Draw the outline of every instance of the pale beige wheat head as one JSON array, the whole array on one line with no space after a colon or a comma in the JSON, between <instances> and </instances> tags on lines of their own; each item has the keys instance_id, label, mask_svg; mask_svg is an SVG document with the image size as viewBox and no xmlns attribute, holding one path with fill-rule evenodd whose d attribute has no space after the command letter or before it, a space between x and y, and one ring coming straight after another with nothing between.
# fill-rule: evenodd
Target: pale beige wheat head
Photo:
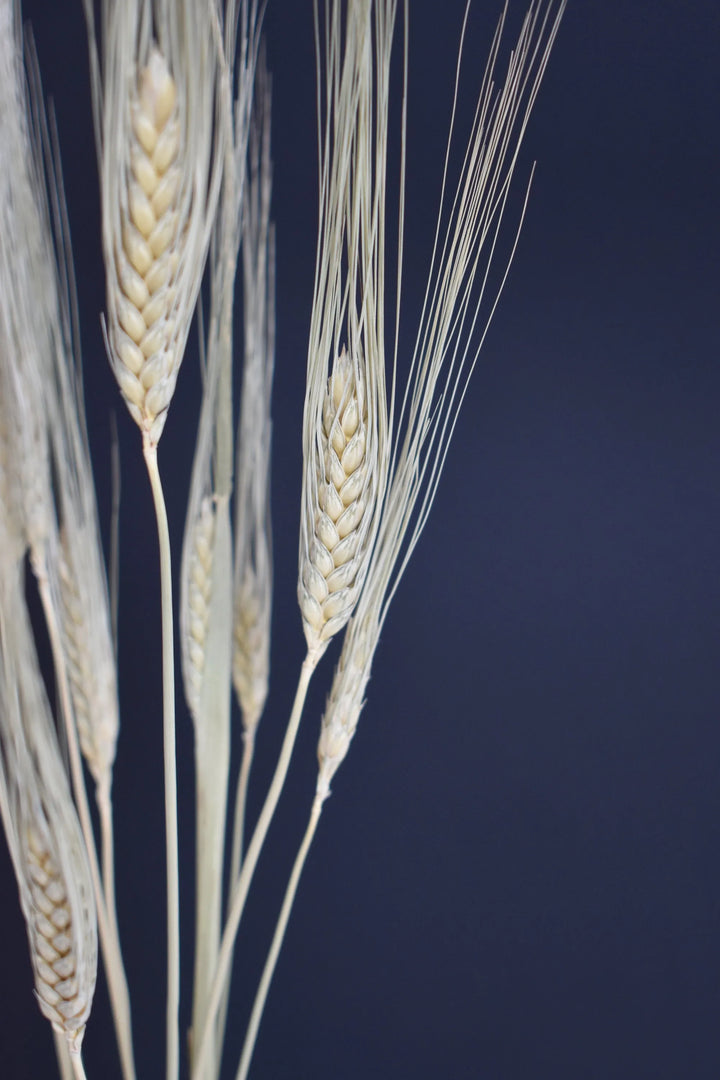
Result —
<instances>
[{"instance_id":1,"label":"pale beige wheat head","mask_svg":"<svg viewBox=\"0 0 720 1080\"><path fill-rule=\"evenodd\" d=\"M200 511L189 539L190 551L188 566L187 605L188 609L187 622L183 635L183 673L185 681L186 697L193 716L198 712L205 668L205 653L212 585L214 518L214 509L210 498L205 498L201 504Z\"/></svg>"},{"instance_id":2,"label":"pale beige wheat head","mask_svg":"<svg viewBox=\"0 0 720 1080\"><path fill-rule=\"evenodd\" d=\"M321 162L319 240L309 346L303 430L304 462L298 585L298 597L309 651L318 652L347 624L363 584L377 528L389 468L388 407L386 394L384 304L385 193L390 59L397 4L392 0L376 4L353 0L343 21L342 4L328 9L324 57L317 56L322 148Z\"/></svg>"},{"instance_id":3,"label":"pale beige wheat head","mask_svg":"<svg viewBox=\"0 0 720 1080\"><path fill-rule=\"evenodd\" d=\"M24 913L39 1006L55 1030L66 1037L70 1051L78 1054L92 1005L97 969L97 926L91 878L80 829L42 681L19 581L2 581L2 615L0 629L0 805Z\"/></svg>"},{"instance_id":4,"label":"pale beige wheat head","mask_svg":"<svg viewBox=\"0 0 720 1080\"><path fill-rule=\"evenodd\" d=\"M308 550L301 562L298 592L308 645L326 641L346 624L356 600L364 544L368 531L367 505L372 495L373 468L368 461L367 403L364 379L360 365L343 350L336 361L324 396L315 483L309 485L313 498L314 521Z\"/></svg>"},{"instance_id":5,"label":"pale beige wheat head","mask_svg":"<svg viewBox=\"0 0 720 1080\"><path fill-rule=\"evenodd\" d=\"M110 788L119 724L116 672L109 622L109 612L104 577L100 566L97 531L93 523L73 530L72 543L64 530L61 535L59 557L57 563L60 599L61 631L74 712L82 752L97 786L108 792Z\"/></svg>"},{"instance_id":6,"label":"pale beige wheat head","mask_svg":"<svg viewBox=\"0 0 720 1080\"><path fill-rule=\"evenodd\" d=\"M270 511L271 395L275 354L275 238L270 216L272 169L270 148L271 88L263 51L258 60L249 142L248 162L243 211L244 365L237 441L233 629L233 683L241 709L245 736L251 735L263 711L269 687L272 568Z\"/></svg>"},{"instance_id":7,"label":"pale beige wheat head","mask_svg":"<svg viewBox=\"0 0 720 1080\"><path fill-rule=\"evenodd\" d=\"M100 149L103 211L103 239L107 280L107 336L111 362L126 404L150 446L158 443L174 391L202 276L220 182L223 126L215 122L220 47L213 34L212 4L181 0L127 0L121 5L105 0L103 25L105 29L102 86L96 52L92 4L87 0L86 9L91 37L95 118Z\"/></svg>"}]
</instances>

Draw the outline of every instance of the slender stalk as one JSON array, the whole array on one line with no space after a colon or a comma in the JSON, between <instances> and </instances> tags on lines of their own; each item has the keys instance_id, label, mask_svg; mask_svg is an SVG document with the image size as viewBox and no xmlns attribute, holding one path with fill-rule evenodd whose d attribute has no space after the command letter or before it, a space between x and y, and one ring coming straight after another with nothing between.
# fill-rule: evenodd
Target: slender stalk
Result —
<instances>
[{"instance_id":1,"label":"slender stalk","mask_svg":"<svg viewBox=\"0 0 720 1080\"><path fill-rule=\"evenodd\" d=\"M259 856L285 781L311 677L324 651L324 645L318 649L308 652L302 666L291 714L274 774L243 863L229 910L213 980L197 1055L193 1061L192 1080L202 1077L212 1045L214 1029L233 955L234 945L248 892Z\"/></svg>"},{"instance_id":2,"label":"slender stalk","mask_svg":"<svg viewBox=\"0 0 720 1080\"><path fill-rule=\"evenodd\" d=\"M256 725L250 730L243 733L243 751L236 792L235 803L233 835L231 853L231 864L229 894L230 900L239 876L242 863L246 807L250 773L254 754Z\"/></svg>"},{"instance_id":3,"label":"slender stalk","mask_svg":"<svg viewBox=\"0 0 720 1080\"><path fill-rule=\"evenodd\" d=\"M241 869L245 828L245 817L249 779L254 753L257 721L243 731L243 752L236 790L229 884L228 891L228 906L230 906ZM218 1015L217 1028L217 1046L223 1047L229 1000L231 971L229 970L224 986L222 1000Z\"/></svg>"},{"instance_id":4,"label":"slender stalk","mask_svg":"<svg viewBox=\"0 0 720 1080\"><path fill-rule=\"evenodd\" d=\"M70 1058L70 1054L65 1035L58 1032L53 1029L53 1034L56 1054L61 1080L73 1080L73 1070Z\"/></svg>"},{"instance_id":5,"label":"slender stalk","mask_svg":"<svg viewBox=\"0 0 720 1080\"><path fill-rule=\"evenodd\" d=\"M307 828L296 857L290 877L272 941L258 988L246 1034L236 1080L246 1080L267 996L277 961L283 942L298 885L320 816L324 799L317 794L313 802Z\"/></svg>"},{"instance_id":6,"label":"slender stalk","mask_svg":"<svg viewBox=\"0 0 720 1080\"><path fill-rule=\"evenodd\" d=\"M79 1053L70 1053L70 1059L72 1064L75 1080L87 1080L86 1073L83 1064L81 1054Z\"/></svg>"},{"instance_id":7,"label":"slender stalk","mask_svg":"<svg viewBox=\"0 0 720 1080\"><path fill-rule=\"evenodd\" d=\"M135 1080L128 988L122 960L115 922L108 917L83 773L82 761L73 716L71 698L60 635L46 569L41 558L33 562L57 675L67 738L72 784L91 874L96 903L99 932L124 1080Z\"/></svg>"},{"instance_id":8,"label":"slender stalk","mask_svg":"<svg viewBox=\"0 0 720 1080\"><path fill-rule=\"evenodd\" d=\"M179 1072L179 1015L180 975L179 924L179 890L177 792L175 733L174 659L171 560L167 514L157 461L157 445L144 433L143 452L151 485L157 521L160 559L162 624L163 710L165 804L167 900L167 951L166 1071L167 1080L177 1080Z\"/></svg>"}]
</instances>

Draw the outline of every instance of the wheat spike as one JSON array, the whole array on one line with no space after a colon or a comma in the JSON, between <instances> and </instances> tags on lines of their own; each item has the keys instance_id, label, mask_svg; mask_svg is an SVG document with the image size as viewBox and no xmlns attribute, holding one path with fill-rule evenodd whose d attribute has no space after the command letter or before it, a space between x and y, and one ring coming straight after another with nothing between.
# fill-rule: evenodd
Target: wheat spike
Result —
<instances>
[{"instance_id":1,"label":"wheat spike","mask_svg":"<svg viewBox=\"0 0 720 1080\"><path fill-rule=\"evenodd\" d=\"M213 32L218 13L213 2L196 4L195 0L126 0L121 4L102 0L103 47L102 74L95 35L94 4L84 0L89 32L94 113L101 174L104 253L107 283L107 341L110 360L123 397L148 446L157 446L173 395L202 276L220 184L224 130L216 115L221 48Z\"/></svg>"},{"instance_id":2,"label":"wheat spike","mask_svg":"<svg viewBox=\"0 0 720 1080\"><path fill-rule=\"evenodd\" d=\"M186 685L186 696L192 715L196 715L199 708L205 664L205 651L212 586L212 575L215 519L211 498L203 498L199 515L195 523L191 543L191 552L188 579L188 604L189 614L183 642L183 673Z\"/></svg>"},{"instance_id":3,"label":"wheat spike","mask_svg":"<svg viewBox=\"0 0 720 1080\"><path fill-rule=\"evenodd\" d=\"M40 1008L56 1030L68 1036L74 1049L78 1048L89 1013L90 1001L87 989L81 985L73 943L73 920L67 891L59 868L39 831L30 824L27 833L26 857L33 914L30 925L30 935L33 945L32 956Z\"/></svg>"},{"instance_id":4,"label":"wheat spike","mask_svg":"<svg viewBox=\"0 0 720 1080\"><path fill-rule=\"evenodd\" d=\"M110 299L110 339L116 359L115 372L129 410L140 427L157 434L173 393L179 360L174 331L176 278L183 247L182 225L177 211L182 168L176 85L160 52L155 47L141 75L131 104L132 130L123 219L115 249L116 281Z\"/></svg>"},{"instance_id":5,"label":"wheat spike","mask_svg":"<svg viewBox=\"0 0 720 1080\"><path fill-rule=\"evenodd\" d=\"M398 427L395 433L392 466L375 546L361 597L346 636L321 725L317 795L326 799L332 776L348 751L362 708L373 656L393 595L428 518L463 399L484 338L473 348L472 339L478 324L486 286L519 149L565 7L565 0L532 4L524 20L504 85L497 90L493 78L506 12L499 20L481 87L473 127L455 193L447 189L448 148L442 198L426 294ZM505 281L506 269L484 325L486 330Z\"/></svg>"},{"instance_id":6,"label":"wheat spike","mask_svg":"<svg viewBox=\"0 0 720 1080\"><path fill-rule=\"evenodd\" d=\"M19 578L3 576L1 584L2 604L0 611L0 807L16 875L27 930L39 1006L56 1031L66 1036L71 1053L78 1053L92 1005L97 969L97 927L91 879L78 819L70 793L36 655Z\"/></svg>"},{"instance_id":7,"label":"wheat spike","mask_svg":"<svg viewBox=\"0 0 720 1080\"><path fill-rule=\"evenodd\" d=\"M109 616L103 578L96 557L98 540L94 526L75 528L72 545L65 530L61 534L57 564L59 583L61 621L65 654L75 717L82 751L96 784L107 791L110 787L119 725L116 674L109 628ZM79 570L77 564L81 559L84 567Z\"/></svg>"},{"instance_id":8,"label":"wheat spike","mask_svg":"<svg viewBox=\"0 0 720 1080\"><path fill-rule=\"evenodd\" d=\"M312 535L307 554L301 565L298 593L308 647L313 647L333 636L347 621L356 600L359 568L358 557L367 529L366 508L371 495L372 468L368 464L367 407L364 380L359 363L352 360L344 348L334 365L323 403L315 505Z\"/></svg>"},{"instance_id":9,"label":"wheat spike","mask_svg":"<svg viewBox=\"0 0 720 1080\"><path fill-rule=\"evenodd\" d=\"M272 586L272 563L270 515L271 395L275 354L275 236L271 216L272 169L270 144L271 88L263 49L257 65L242 219L244 314L245 340L240 419L237 440L233 639L233 682L241 708L245 737L251 737L262 713L268 693Z\"/></svg>"},{"instance_id":10,"label":"wheat spike","mask_svg":"<svg viewBox=\"0 0 720 1080\"><path fill-rule=\"evenodd\" d=\"M341 4L328 6L324 58L318 53L321 154L319 239L310 333L303 431L304 472L298 583L298 595L309 651L318 652L347 623L362 587L376 531L389 468L388 415L385 362L384 247L389 75L396 2L373 5L366 0L349 3L345 20Z\"/></svg>"},{"instance_id":11,"label":"wheat spike","mask_svg":"<svg viewBox=\"0 0 720 1080\"><path fill-rule=\"evenodd\" d=\"M253 731L263 710L268 691L269 677L269 638L267 604L267 594L254 574L249 574L236 586L233 637L233 682L243 714L244 729Z\"/></svg>"}]
</instances>

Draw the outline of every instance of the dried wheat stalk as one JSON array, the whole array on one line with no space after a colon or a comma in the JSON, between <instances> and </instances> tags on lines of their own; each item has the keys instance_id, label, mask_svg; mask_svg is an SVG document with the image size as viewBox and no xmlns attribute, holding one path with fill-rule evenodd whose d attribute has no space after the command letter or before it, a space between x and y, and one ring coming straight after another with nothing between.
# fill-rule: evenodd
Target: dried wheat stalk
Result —
<instances>
[{"instance_id":1,"label":"dried wheat stalk","mask_svg":"<svg viewBox=\"0 0 720 1080\"><path fill-rule=\"evenodd\" d=\"M90 34L95 118L101 164L103 207L103 238L107 279L107 335L111 363L126 404L150 445L156 445L161 435L182 359L203 270L220 182L223 128L213 122L219 79L219 46L214 37L215 5L169 0L130 0L123 4L103 4L104 50L101 79L91 2L85 1Z\"/></svg>"},{"instance_id":2,"label":"dried wheat stalk","mask_svg":"<svg viewBox=\"0 0 720 1080\"><path fill-rule=\"evenodd\" d=\"M298 587L298 596L309 652L322 652L329 640L347 624L364 580L386 482L388 463L388 428L384 336L384 215L390 56L397 3L392 0L374 5L367 0L356 0L348 6L345 27L340 5L332 4L326 29L325 86L326 127L321 131L322 145L318 255L309 348L303 431L304 468Z\"/></svg>"},{"instance_id":3,"label":"dried wheat stalk","mask_svg":"<svg viewBox=\"0 0 720 1080\"><path fill-rule=\"evenodd\" d=\"M81 833L50 714L18 578L10 579L3 573L0 624L0 807L15 869L23 912L25 917L39 1006L56 1031L64 1035L72 1055L79 1053L94 994L97 964L97 930L92 885Z\"/></svg>"},{"instance_id":4,"label":"dried wheat stalk","mask_svg":"<svg viewBox=\"0 0 720 1080\"><path fill-rule=\"evenodd\" d=\"M189 617L188 633L182 642L188 658L183 666L188 704L194 716L199 708L205 663L205 652L212 585L214 514L211 500L207 498L202 501L200 516L196 522L191 542L188 595Z\"/></svg>"},{"instance_id":5,"label":"dried wheat stalk","mask_svg":"<svg viewBox=\"0 0 720 1080\"><path fill-rule=\"evenodd\" d=\"M539 0L527 11L503 86L497 91L493 79L506 13L499 20L481 87L475 117L456 192L447 195L447 166L426 295L398 426L394 437L393 466L365 588L348 631L321 725L317 795L327 799L331 778L346 755L362 710L372 659L391 600L428 517L463 398L515 251L517 233L494 299L489 303L479 344L472 344L484 301L485 290L519 150L565 7L565 0L545 4Z\"/></svg>"},{"instance_id":6,"label":"dried wheat stalk","mask_svg":"<svg viewBox=\"0 0 720 1080\"><path fill-rule=\"evenodd\" d=\"M269 682L270 628L272 589L272 565L270 511L271 394L275 348L275 255L274 228L270 220L272 173L270 148L271 90L264 54L258 61L248 155L249 161L245 190L243 220L244 358L240 418L237 437L234 579L235 585L233 620L233 682L241 709L245 743L251 742L267 698Z\"/></svg>"}]
</instances>

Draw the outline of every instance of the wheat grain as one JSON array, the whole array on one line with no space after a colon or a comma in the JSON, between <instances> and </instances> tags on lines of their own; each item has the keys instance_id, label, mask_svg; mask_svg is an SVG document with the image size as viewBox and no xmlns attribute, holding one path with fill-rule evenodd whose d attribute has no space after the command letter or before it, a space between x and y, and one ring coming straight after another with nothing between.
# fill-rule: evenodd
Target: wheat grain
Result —
<instances>
[{"instance_id":1,"label":"wheat grain","mask_svg":"<svg viewBox=\"0 0 720 1080\"><path fill-rule=\"evenodd\" d=\"M275 239L270 217L272 170L270 148L271 88L263 51L257 66L248 156L249 163L244 195L243 225L244 355L240 418L237 439L233 637L233 682L242 713L245 743L251 740L265 704L269 682L270 624L272 593L272 570L270 504L271 395L275 355Z\"/></svg>"},{"instance_id":2,"label":"wheat grain","mask_svg":"<svg viewBox=\"0 0 720 1080\"><path fill-rule=\"evenodd\" d=\"M111 364L126 403L149 445L157 445L174 391L204 266L221 177L223 125L215 123L216 96L219 84L220 45L214 38L215 5L196 4L189 0L128 0L123 4L104 3L102 85L94 31L93 5L87 0L85 6L89 29L95 120L101 166L104 250L107 282L107 338Z\"/></svg>"},{"instance_id":3,"label":"wheat grain","mask_svg":"<svg viewBox=\"0 0 720 1080\"><path fill-rule=\"evenodd\" d=\"M16 875L27 930L39 1007L57 1031L66 1037L71 1053L79 1053L94 994L97 964L97 931L91 879L81 835L50 714L18 578L3 576L0 621L0 806Z\"/></svg>"},{"instance_id":4,"label":"wheat grain","mask_svg":"<svg viewBox=\"0 0 720 1080\"><path fill-rule=\"evenodd\" d=\"M126 201L121 228L121 242L114 251L117 277L114 293L110 297L110 339L116 359L115 371L129 410L141 428L159 435L158 417L163 417L172 395L179 362L174 334L173 314L178 266L183 254L183 226L178 217L178 199L184 162L179 160L180 138L176 84L161 53L153 48L147 66L143 69L131 104L132 126L129 174L126 178Z\"/></svg>"},{"instance_id":5,"label":"wheat grain","mask_svg":"<svg viewBox=\"0 0 720 1080\"><path fill-rule=\"evenodd\" d=\"M397 4L392 0L377 5L358 0L349 5L344 31L341 6L333 4L325 31L325 126L321 128L322 146L318 251L310 335L303 429L304 470L298 584L298 597L309 651L321 651L348 621L364 581L385 488L389 460L384 335L384 299L385 189L390 59ZM320 33L316 9L319 84L321 80Z\"/></svg>"},{"instance_id":6,"label":"wheat grain","mask_svg":"<svg viewBox=\"0 0 720 1080\"><path fill-rule=\"evenodd\" d=\"M517 234L477 346L471 349L518 153L565 7L565 0L555 4L533 3L525 17L504 85L496 92L493 78L506 12L500 17L481 87L473 127L455 194L448 198L446 187L452 124L449 139L441 202L425 300L399 422L394 438L393 465L373 553L363 592L345 638L340 659L321 724L317 794L326 799L331 778L347 752L357 726L375 650L390 603L429 514L465 392L514 254Z\"/></svg>"},{"instance_id":7,"label":"wheat grain","mask_svg":"<svg viewBox=\"0 0 720 1080\"><path fill-rule=\"evenodd\" d=\"M188 600L189 616L186 632L183 636L183 673L185 680L186 697L192 713L195 717L199 710L205 664L205 653L212 585L214 514L212 502L208 497L202 501L199 515L192 534L189 570Z\"/></svg>"},{"instance_id":8,"label":"wheat grain","mask_svg":"<svg viewBox=\"0 0 720 1080\"><path fill-rule=\"evenodd\" d=\"M368 461L368 417L365 384L359 361L351 359L344 348L336 361L327 386L322 412L319 461L316 481L317 501L313 508L314 520L309 548L301 563L298 593L308 647L314 648L334 635L348 620L357 596L363 543L368 531L367 507L372 495L372 463Z\"/></svg>"},{"instance_id":9,"label":"wheat grain","mask_svg":"<svg viewBox=\"0 0 720 1080\"><path fill-rule=\"evenodd\" d=\"M109 615L106 592L97 561L98 543L96 528L93 523L74 528L72 542L66 529L61 534L58 564L61 605L61 625L76 724L83 753L97 786L109 793L119 725L116 674L109 628Z\"/></svg>"}]
</instances>

